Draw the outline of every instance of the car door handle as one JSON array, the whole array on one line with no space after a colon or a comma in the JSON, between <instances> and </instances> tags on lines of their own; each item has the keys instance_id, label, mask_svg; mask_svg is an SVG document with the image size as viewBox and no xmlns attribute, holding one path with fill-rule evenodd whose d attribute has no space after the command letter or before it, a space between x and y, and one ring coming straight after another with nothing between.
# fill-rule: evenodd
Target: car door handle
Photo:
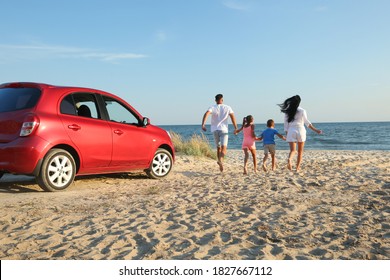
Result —
<instances>
[{"instance_id":1,"label":"car door handle","mask_svg":"<svg viewBox=\"0 0 390 280\"><path fill-rule=\"evenodd\" d=\"M73 125L68 125L68 128L73 130L76 131L80 130L82 128L80 126L76 124L71 124Z\"/></svg>"},{"instance_id":2,"label":"car door handle","mask_svg":"<svg viewBox=\"0 0 390 280\"><path fill-rule=\"evenodd\" d=\"M114 130L114 133L118 135L122 135L124 132L121 130Z\"/></svg>"}]
</instances>

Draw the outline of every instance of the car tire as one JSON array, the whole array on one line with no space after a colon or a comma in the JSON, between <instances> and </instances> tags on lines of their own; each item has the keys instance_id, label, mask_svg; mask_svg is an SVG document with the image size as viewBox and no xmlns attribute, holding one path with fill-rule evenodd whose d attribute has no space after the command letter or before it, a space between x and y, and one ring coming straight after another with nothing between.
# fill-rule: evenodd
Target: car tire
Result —
<instances>
[{"instance_id":1,"label":"car tire","mask_svg":"<svg viewBox=\"0 0 390 280\"><path fill-rule=\"evenodd\" d=\"M151 178L154 179L159 179L164 177L168 175L170 172L172 168L173 164L173 160L172 156L167 150L159 148L156 152L151 162L149 169L146 170L147 175Z\"/></svg>"},{"instance_id":2,"label":"car tire","mask_svg":"<svg viewBox=\"0 0 390 280\"><path fill-rule=\"evenodd\" d=\"M46 155L43 160L41 167L40 173L37 177L37 181L40 187L46 191L54 192L63 190L70 186L74 180L76 172L76 165L74 159L70 153L62 149L51 149Z\"/></svg>"}]
</instances>

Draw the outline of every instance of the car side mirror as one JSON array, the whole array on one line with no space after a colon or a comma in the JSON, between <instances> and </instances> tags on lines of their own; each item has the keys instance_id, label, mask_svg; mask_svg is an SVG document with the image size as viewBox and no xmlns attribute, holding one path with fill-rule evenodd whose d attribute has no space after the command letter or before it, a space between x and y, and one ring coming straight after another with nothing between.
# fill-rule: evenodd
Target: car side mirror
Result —
<instances>
[{"instance_id":1,"label":"car side mirror","mask_svg":"<svg viewBox=\"0 0 390 280\"><path fill-rule=\"evenodd\" d=\"M146 117L144 117L143 120L143 126L145 127L150 124L150 119Z\"/></svg>"}]
</instances>

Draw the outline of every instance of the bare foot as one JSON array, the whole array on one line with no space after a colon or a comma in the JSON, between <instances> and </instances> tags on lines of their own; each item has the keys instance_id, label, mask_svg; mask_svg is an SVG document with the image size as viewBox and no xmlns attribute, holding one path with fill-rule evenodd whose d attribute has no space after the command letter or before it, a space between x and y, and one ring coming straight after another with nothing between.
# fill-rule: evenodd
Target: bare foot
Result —
<instances>
[{"instance_id":1,"label":"bare foot","mask_svg":"<svg viewBox=\"0 0 390 280\"><path fill-rule=\"evenodd\" d=\"M217 163L219 166L221 172L223 172L223 165L221 161L218 161Z\"/></svg>"},{"instance_id":2,"label":"bare foot","mask_svg":"<svg viewBox=\"0 0 390 280\"><path fill-rule=\"evenodd\" d=\"M291 162L292 161L288 160L287 168L291 171L292 171L292 167Z\"/></svg>"},{"instance_id":3,"label":"bare foot","mask_svg":"<svg viewBox=\"0 0 390 280\"><path fill-rule=\"evenodd\" d=\"M247 175L248 174L247 169L247 167L244 167L244 170L243 175Z\"/></svg>"},{"instance_id":4,"label":"bare foot","mask_svg":"<svg viewBox=\"0 0 390 280\"><path fill-rule=\"evenodd\" d=\"M267 172L267 168L265 164L264 165L263 163L262 168L265 172Z\"/></svg>"}]
</instances>

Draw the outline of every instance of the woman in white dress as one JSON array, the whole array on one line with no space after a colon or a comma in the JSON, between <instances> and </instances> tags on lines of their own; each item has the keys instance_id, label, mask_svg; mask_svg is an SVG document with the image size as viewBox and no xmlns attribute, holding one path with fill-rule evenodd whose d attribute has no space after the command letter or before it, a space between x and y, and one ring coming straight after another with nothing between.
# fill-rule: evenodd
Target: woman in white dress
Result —
<instances>
[{"instance_id":1,"label":"woman in white dress","mask_svg":"<svg viewBox=\"0 0 390 280\"><path fill-rule=\"evenodd\" d=\"M312 130L321 135L322 131L314 127L308 119L306 111L303 108L299 107L301 100L300 95L296 95L287 99L281 104L280 103L281 112L285 113L284 126L284 130L286 133L286 140L289 144L290 148L290 151L288 159L288 169L292 171L292 165L291 161L296 152L296 144L298 144L298 154L297 159L296 170L299 171L302 159L304 147L306 139L306 132L305 125Z\"/></svg>"}]
</instances>

